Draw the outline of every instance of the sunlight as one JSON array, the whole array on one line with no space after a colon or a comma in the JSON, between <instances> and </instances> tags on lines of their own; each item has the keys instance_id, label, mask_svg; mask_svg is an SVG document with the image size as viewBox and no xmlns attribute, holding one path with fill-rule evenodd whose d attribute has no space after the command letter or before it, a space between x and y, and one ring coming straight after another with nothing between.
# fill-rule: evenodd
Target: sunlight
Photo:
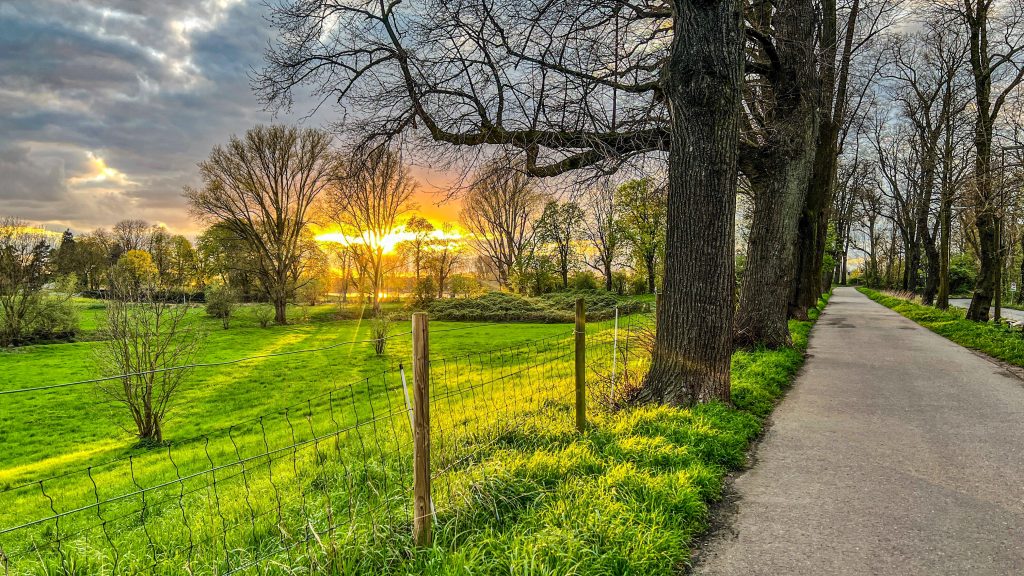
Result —
<instances>
[{"instance_id":1,"label":"sunlight","mask_svg":"<svg viewBox=\"0 0 1024 576\"><path fill-rule=\"evenodd\" d=\"M336 243L348 245L355 244L360 244L380 247L384 254L394 254L402 242L413 240L416 235L412 232L406 231L403 225L394 229L383 237L375 238L373 233L365 233L361 235L350 235L340 231L330 231L317 234L315 238L319 243ZM456 229L446 232L438 227L428 235L432 240L446 240L457 243L463 239L463 235Z\"/></svg>"}]
</instances>

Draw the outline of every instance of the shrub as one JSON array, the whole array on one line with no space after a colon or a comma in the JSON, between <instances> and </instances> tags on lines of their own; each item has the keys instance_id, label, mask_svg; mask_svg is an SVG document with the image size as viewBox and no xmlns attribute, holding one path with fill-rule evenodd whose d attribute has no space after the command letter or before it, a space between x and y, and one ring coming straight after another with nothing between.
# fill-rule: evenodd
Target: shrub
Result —
<instances>
[{"instance_id":1,"label":"shrub","mask_svg":"<svg viewBox=\"0 0 1024 576\"><path fill-rule=\"evenodd\" d=\"M237 304L237 296L233 289L225 285L216 285L208 288L206 292L206 312L209 316L221 319L224 330L229 327L230 319Z\"/></svg>"},{"instance_id":2,"label":"shrub","mask_svg":"<svg viewBox=\"0 0 1024 576\"><path fill-rule=\"evenodd\" d=\"M371 329L375 354L382 357L386 351L391 325L391 320L389 316L385 314L380 314L371 319Z\"/></svg>"},{"instance_id":3,"label":"shrub","mask_svg":"<svg viewBox=\"0 0 1024 576\"><path fill-rule=\"evenodd\" d=\"M574 291L585 290L595 290L599 288L600 284L598 278L593 272L587 271L579 272L572 275L569 280L569 288Z\"/></svg>"},{"instance_id":4,"label":"shrub","mask_svg":"<svg viewBox=\"0 0 1024 576\"><path fill-rule=\"evenodd\" d=\"M261 328L266 328L270 323L273 320L275 311L272 305L264 303L258 303L253 308L253 312L255 317Z\"/></svg>"},{"instance_id":5,"label":"shrub","mask_svg":"<svg viewBox=\"0 0 1024 576\"><path fill-rule=\"evenodd\" d=\"M432 276L428 275L418 281L413 288L413 295L410 303L413 308L421 309L426 307L437 298L437 286Z\"/></svg>"}]
</instances>

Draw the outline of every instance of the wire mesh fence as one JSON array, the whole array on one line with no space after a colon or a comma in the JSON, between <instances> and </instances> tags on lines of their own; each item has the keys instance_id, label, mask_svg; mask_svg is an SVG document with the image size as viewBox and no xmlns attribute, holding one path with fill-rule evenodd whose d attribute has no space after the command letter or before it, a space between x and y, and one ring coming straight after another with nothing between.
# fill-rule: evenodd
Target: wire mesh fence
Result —
<instances>
[{"instance_id":1,"label":"wire mesh fence","mask_svg":"<svg viewBox=\"0 0 1024 576\"><path fill-rule=\"evenodd\" d=\"M316 382L316 393L296 403L222 428L136 453L0 488L0 574L258 574L331 568L344 573L374 555L378 563L400 562L412 547L414 429L411 363L402 362L354 382ZM575 391L574 330L568 326L559 334L515 344L448 356L440 349L428 357L430 422L429 430L430 520L451 535L479 521L481 515L497 520L516 503L496 502L488 485L501 480L484 463L536 419L561 418L571 423ZM630 313L586 325L586 391L591 407L613 410L642 374L653 326L651 313ZM44 384L15 391L30 394L66 385ZM288 353L331 354L337 345ZM473 329L471 325L437 331ZM409 331L388 338L409 338ZM93 385L92 380L67 385Z\"/></svg>"}]
</instances>

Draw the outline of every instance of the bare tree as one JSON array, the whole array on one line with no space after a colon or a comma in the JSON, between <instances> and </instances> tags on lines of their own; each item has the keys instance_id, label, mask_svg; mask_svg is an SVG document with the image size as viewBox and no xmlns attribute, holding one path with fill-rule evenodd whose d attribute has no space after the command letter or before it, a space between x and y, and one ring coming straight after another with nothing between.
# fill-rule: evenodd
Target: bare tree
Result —
<instances>
[{"instance_id":1,"label":"bare tree","mask_svg":"<svg viewBox=\"0 0 1024 576\"><path fill-rule=\"evenodd\" d=\"M377 148L365 154L354 154L343 163L332 179L332 185L325 196L325 211L334 224L339 226L348 239L350 247L366 273L375 312L380 312L380 295L385 276L392 268L393 261L385 258L385 239L395 231L399 218L412 208L410 200L417 187L401 157L396 153L384 148Z\"/></svg>"},{"instance_id":2,"label":"bare tree","mask_svg":"<svg viewBox=\"0 0 1024 576\"><path fill-rule=\"evenodd\" d=\"M368 140L391 140L406 132L445 145L434 149L451 157L455 146L489 146L521 152L526 170L533 176L554 176L586 167L611 172L627 162L644 158L668 159L668 218L664 289L651 370L634 400L680 404L717 399L729 402L733 290L734 224L738 127L744 70L742 4L739 0L609 2L605 0L559 0L541 3L482 0L415 0L399 3L329 0L286 0L274 6L271 19L280 34L257 81L264 100L272 106L291 106L293 90L307 83L323 99L334 99L359 113L346 114L339 127L356 129Z\"/></svg>"},{"instance_id":3,"label":"bare tree","mask_svg":"<svg viewBox=\"0 0 1024 576\"><path fill-rule=\"evenodd\" d=\"M463 202L461 220L466 229L472 234L472 241L480 253L487 259L499 285L508 289L515 268L522 260L534 235L533 223L543 206L544 196L523 172L515 169L500 161L483 168L467 192Z\"/></svg>"},{"instance_id":4,"label":"bare tree","mask_svg":"<svg viewBox=\"0 0 1024 576\"><path fill-rule=\"evenodd\" d=\"M969 63L974 82L976 120L974 140L975 150L974 178L975 184L974 211L979 243L981 269L967 317L977 321L987 321L991 303L996 291L1002 288L996 285L997 271L1002 261L1002 247L997 233L1003 213L1002 199L994 183L992 173L994 129L996 121L1008 98L1024 80L1024 7L1019 0L964 0L948 3L947 8L966 29L968 36Z\"/></svg>"},{"instance_id":5,"label":"bare tree","mask_svg":"<svg viewBox=\"0 0 1024 576\"><path fill-rule=\"evenodd\" d=\"M903 16L900 9L901 0L852 0L840 7L835 0L823 0L821 4L820 55L821 100L818 109L819 128L814 162L805 202L799 222L795 273L789 308L791 317L805 319L809 308L815 305L823 289L822 263L838 169L838 159L852 124L858 118L853 109L870 94L870 82L863 82L857 87L854 72L861 57L868 57L881 36ZM870 78L874 75L869 70L865 77Z\"/></svg>"},{"instance_id":6,"label":"bare tree","mask_svg":"<svg viewBox=\"0 0 1024 576\"><path fill-rule=\"evenodd\" d=\"M145 221L137 219L126 219L116 223L113 228L113 236L117 253L115 257L126 252L134 250L144 250L148 248L148 240L151 229L150 225Z\"/></svg>"},{"instance_id":7,"label":"bare tree","mask_svg":"<svg viewBox=\"0 0 1024 576\"><path fill-rule=\"evenodd\" d=\"M453 227L449 222L442 227L442 236L432 241L428 247L425 258L426 268L437 278L438 298L442 298L449 278L461 262L463 254L463 242L452 239Z\"/></svg>"},{"instance_id":8,"label":"bare tree","mask_svg":"<svg viewBox=\"0 0 1024 576\"><path fill-rule=\"evenodd\" d=\"M112 402L122 405L129 413L134 431L142 444L155 445L164 442L164 421L179 388L191 372L191 368L169 369L192 364L203 338L190 305L173 304L155 296L152 286L122 291L115 283L115 297L107 302L105 328L106 338L96 352L96 361L102 376L121 376L99 384L99 391Z\"/></svg>"},{"instance_id":9,"label":"bare tree","mask_svg":"<svg viewBox=\"0 0 1024 576\"><path fill-rule=\"evenodd\" d=\"M622 250L624 239L621 228L620 209L616 202L616 188L611 181L605 179L589 189L588 198L589 217L585 218L585 234L594 252L594 261L587 259L587 265L603 274L606 291L613 291L613 270Z\"/></svg>"},{"instance_id":10,"label":"bare tree","mask_svg":"<svg viewBox=\"0 0 1024 576\"><path fill-rule=\"evenodd\" d=\"M334 169L335 157L330 148L330 136L322 131L281 126L258 126L246 132L243 138L232 136L226 147L216 146L208 159L198 164L204 185L201 189L186 189L185 194L195 215L219 224L247 246L254 256L255 274L275 308L275 322L287 324L286 308L299 280L310 245L306 227L312 205L325 188Z\"/></svg>"}]
</instances>

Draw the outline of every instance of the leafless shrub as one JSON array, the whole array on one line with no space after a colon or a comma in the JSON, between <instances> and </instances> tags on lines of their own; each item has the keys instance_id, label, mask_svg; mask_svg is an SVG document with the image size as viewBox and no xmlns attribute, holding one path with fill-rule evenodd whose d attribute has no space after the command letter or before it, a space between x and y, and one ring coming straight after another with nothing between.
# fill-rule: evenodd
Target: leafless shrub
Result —
<instances>
[{"instance_id":1,"label":"leafless shrub","mask_svg":"<svg viewBox=\"0 0 1024 576\"><path fill-rule=\"evenodd\" d=\"M136 292L118 292L116 297L108 301L105 328L107 338L96 354L96 363L103 376L121 376L98 385L99 392L113 403L127 409L140 444L157 445L163 442L163 423L176 392L191 372L191 368L171 369L192 364L203 338L190 305L168 303L156 297L152 289L143 289ZM131 432L133 427L125 426Z\"/></svg>"}]
</instances>

